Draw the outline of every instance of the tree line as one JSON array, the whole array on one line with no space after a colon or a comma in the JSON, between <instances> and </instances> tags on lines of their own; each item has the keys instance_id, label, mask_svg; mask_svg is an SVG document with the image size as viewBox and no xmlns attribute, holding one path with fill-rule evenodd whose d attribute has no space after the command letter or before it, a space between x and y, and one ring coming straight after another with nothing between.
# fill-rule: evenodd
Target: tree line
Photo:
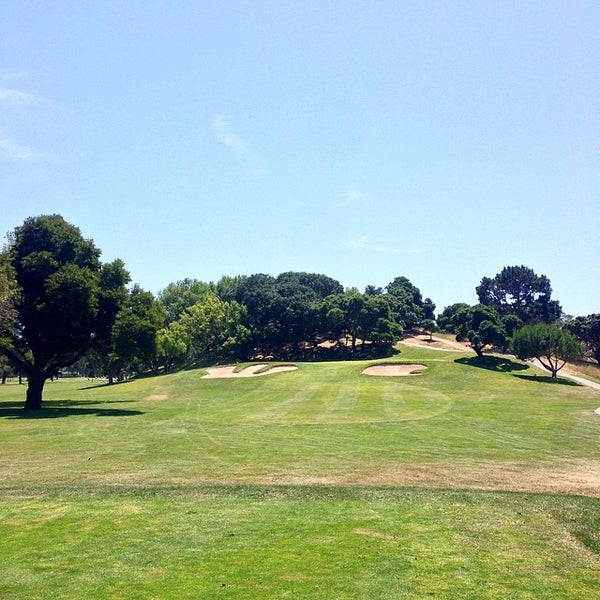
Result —
<instances>
[{"instance_id":1,"label":"tree line","mask_svg":"<svg viewBox=\"0 0 600 600\"><path fill-rule=\"evenodd\" d=\"M405 332L418 326L431 333L441 328L468 342L479 357L487 346L506 349L529 327L543 325L559 329L561 338L572 333L585 341L599 359L600 344L591 343L598 330L596 315L574 319L567 327L557 328L562 311L559 303L551 297L550 281L526 267L508 267L493 278L484 277L477 289L479 304L472 306L460 303L447 307L435 318L435 304L405 277L398 276L382 288L370 284L363 292L354 288L346 289L336 280L320 273L286 272L276 276L263 274L224 276L217 283L188 279L169 284L156 295L132 283L122 260L102 264L98 247L59 215L32 216L8 235L8 242L0 255L0 351L4 357L3 373L13 369L27 376L26 410L40 409L44 381L65 369L106 376L111 383L133 374L167 372L177 367L250 359L307 360L388 355ZM520 356L525 357L532 349L532 343L518 345Z\"/></svg>"}]
</instances>

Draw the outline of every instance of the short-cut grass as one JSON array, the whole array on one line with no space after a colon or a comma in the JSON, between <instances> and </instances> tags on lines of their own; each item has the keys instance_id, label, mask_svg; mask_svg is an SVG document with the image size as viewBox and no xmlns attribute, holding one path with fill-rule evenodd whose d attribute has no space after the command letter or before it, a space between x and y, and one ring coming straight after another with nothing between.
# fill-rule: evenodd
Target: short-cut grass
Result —
<instances>
[{"instance_id":1,"label":"short-cut grass","mask_svg":"<svg viewBox=\"0 0 600 600\"><path fill-rule=\"evenodd\" d=\"M405 347L393 362L423 363L428 369L408 377L374 377L360 374L372 362L298 363L299 370L251 378L202 380L203 370L139 379L110 387L82 379L47 383L43 411L32 415L21 412L25 387L11 384L0 387L0 553L2 598L474 598L594 598L600 588L600 420L600 392L561 379L554 383L544 373L516 360L490 357L483 369L470 355Z\"/></svg>"}]
</instances>

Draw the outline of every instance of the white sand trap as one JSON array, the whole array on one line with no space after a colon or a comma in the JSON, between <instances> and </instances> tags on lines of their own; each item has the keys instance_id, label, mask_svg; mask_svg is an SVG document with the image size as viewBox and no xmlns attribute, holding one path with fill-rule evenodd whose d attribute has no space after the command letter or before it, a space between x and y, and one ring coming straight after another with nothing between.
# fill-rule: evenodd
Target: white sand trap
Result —
<instances>
[{"instance_id":1,"label":"white sand trap","mask_svg":"<svg viewBox=\"0 0 600 600\"><path fill-rule=\"evenodd\" d=\"M235 366L216 367L207 369L207 374L201 377L205 379L220 378L242 378L268 375L276 373L297 370L298 367L290 365L288 366L277 366L268 368L263 364L258 364L249 366L240 371L235 371L237 367Z\"/></svg>"},{"instance_id":2,"label":"white sand trap","mask_svg":"<svg viewBox=\"0 0 600 600\"><path fill-rule=\"evenodd\" d=\"M377 376L407 376L417 374L428 367L427 366L418 364L393 364L385 365L375 365L364 369L362 373L366 375Z\"/></svg>"}]
</instances>

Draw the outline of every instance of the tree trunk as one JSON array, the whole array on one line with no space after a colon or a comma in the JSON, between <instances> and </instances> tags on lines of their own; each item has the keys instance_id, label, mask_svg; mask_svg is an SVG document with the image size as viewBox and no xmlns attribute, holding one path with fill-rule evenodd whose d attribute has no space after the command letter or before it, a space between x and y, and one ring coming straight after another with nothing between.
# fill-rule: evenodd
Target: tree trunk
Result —
<instances>
[{"instance_id":1,"label":"tree trunk","mask_svg":"<svg viewBox=\"0 0 600 600\"><path fill-rule=\"evenodd\" d=\"M40 373L28 373L28 387L26 393L26 399L24 407L24 411L31 411L40 410L42 406L42 393L46 377Z\"/></svg>"},{"instance_id":2,"label":"tree trunk","mask_svg":"<svg viewBox=\"0 0 600 600\"><path fill-rule=\"evenodd\" d=\"M475 343L471 343L471 347L475 352L479 360L479 362L485 362L485 357L483 353L483 346L479 344Z\"/></svg>"}]
</instances>

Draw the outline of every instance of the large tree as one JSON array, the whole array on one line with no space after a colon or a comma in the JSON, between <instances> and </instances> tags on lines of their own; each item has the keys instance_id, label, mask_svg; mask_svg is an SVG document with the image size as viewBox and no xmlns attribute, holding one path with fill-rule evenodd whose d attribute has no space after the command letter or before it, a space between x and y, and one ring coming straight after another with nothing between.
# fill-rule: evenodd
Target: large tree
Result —
<instances>
[{"instance_id":1,"label":"large tree","mask_svg":"<svg viewBox=\"0 0 600 600\"><path fill-rule=\"evenodd\" d=\"M536 358L544 368L551 372L552 378L556 378L559 370L563 368L568 361L580 358L583 352L581 344L571 333L554 325L538 324L525 326L516 331L512 339L511 347L516 356L521 359Z\"/></svg>"},{"instance_id":2,"label":"large tree","mask_svg":"<svg viewBox=\"0 0 600 600\"><path fill-rule=\"evenodd\" d=\"M523 323L528 324L537 322L552 323L556 322L560 317L562 309L558 301L551 299L552 290L549 279L544 275L537 276L531 268L523 266L511 266L505 268L493 278L483 277L480 284L476 289L480 303L495 308L501 316L512 314L517 316Z\"/></svg>"},{"instance_id":3,"label":"large tree","mask_svg":"<svg viewBox=\"0 0 600 600\"><path fill-rule=\"evenodd\" d=\"M500 317L495 309L491 307L480 304L473 306L468 306L457 311L452 318L452 322L456 333L456 337L457 341L461 341L468 340L471 346L481 361L485 358L483 352L486 346L498 347L503 348L506 344L506 332Z\"/></svg>"},{"instance_id":4,"label":"large tree","mask_svg":"<svg viewBox=\"0 0 600 600\"><path fill-rule=\"evenodd\" d=\"M42 394L45 381L60 369L72 365L96 344L100 344L110 331L111 321L118 310L114 304L128 281L128 275L124 269L115 267L115 263L104 265L100 262L100 251L91 240L84 239L79 229L68 223L60 215L44 215L29 218L12 232L2 254L15 292L10 297L11 321L0 339L0 351L29 378L24 410L39 410L42 405Z\"/></svg>"}]
</instances>

